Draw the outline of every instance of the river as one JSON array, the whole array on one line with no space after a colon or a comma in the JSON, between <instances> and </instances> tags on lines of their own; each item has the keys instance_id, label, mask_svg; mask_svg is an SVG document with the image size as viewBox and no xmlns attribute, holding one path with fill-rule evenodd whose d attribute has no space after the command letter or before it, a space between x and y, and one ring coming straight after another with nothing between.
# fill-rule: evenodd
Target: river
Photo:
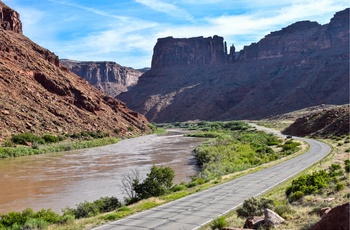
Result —
<instances>
[{"instance_id":1,"label":"river","mask_svg":"<svg viewBox=\"0 0 350 230\"><path fill-rule=\"evenodd\" d=\"M67 206L72 207L83 201L92 201L104 196L114 196L122 200L124 196L119 186L125 173L131 173L131 169L137 169L144 178L153 165L163 165L172 167L175 172L175 183L187 181L198 172L192 150L205 140L198 138L183 137L183 131L177 130L171 130L165 135L149 135L120 141L116 144L101 147L57 153L31 156L0 160L0 215L12 211L21 211L28 207L38 210L44 208L59 212Z\"/></svg>"}]
</instances>

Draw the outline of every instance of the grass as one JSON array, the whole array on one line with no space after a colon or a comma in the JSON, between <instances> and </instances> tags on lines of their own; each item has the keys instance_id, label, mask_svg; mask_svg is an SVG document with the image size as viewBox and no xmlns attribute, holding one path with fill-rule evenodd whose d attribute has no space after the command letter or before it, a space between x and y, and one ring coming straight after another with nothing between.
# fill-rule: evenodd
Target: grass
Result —
<instances>
[{"instance_id":1,"label":"grass","mask_svg":"<svg viewBox=\"0 0 350 230\"><path fill-rule=\"evenodd\" d=\"M34 148L29 146L7 147L0 147L0 158L4 158L24 156L56 152L68 151L78 149L97 147L117 143L120 139L113 137L106 137L102 138L95 139L82 141L66 141L58 143L48 144L44 145L40 145Z\"/></svg>"}]
</instances>

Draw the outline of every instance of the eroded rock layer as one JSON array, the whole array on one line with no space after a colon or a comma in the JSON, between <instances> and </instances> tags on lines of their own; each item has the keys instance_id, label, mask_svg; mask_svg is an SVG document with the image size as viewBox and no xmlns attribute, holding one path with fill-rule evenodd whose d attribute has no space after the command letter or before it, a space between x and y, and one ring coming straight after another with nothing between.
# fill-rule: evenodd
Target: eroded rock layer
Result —
<instances>
[{"instance_id":1,"label":"eroded rock layer","mask_svg":"<svg viewBox=\"0 0 350 230\"><path fill-rule=\"evenodd\" d=\"M186 39L162 38L155 44L151 70L145 73L131 90L118 96L132 108L146 115L148 119L158 122L182 121L199 119L204 120L233 119L258 119L321 104L349 104L349 8L335 14L328 24L321 25L316 22L304 21L295 23L280 30L269 34L258 42L245 47L238 54L235 50L233 45L228 53L225 43L221 37L205 38L201 37Z\"/></svg>"}]
</instances>

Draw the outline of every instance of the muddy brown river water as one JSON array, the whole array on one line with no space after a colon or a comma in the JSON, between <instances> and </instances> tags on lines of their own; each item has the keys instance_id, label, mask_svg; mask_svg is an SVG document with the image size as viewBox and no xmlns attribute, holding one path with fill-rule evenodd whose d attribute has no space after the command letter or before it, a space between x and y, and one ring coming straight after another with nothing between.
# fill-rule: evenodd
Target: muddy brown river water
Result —
<instances>
[{"instance_id":1,"label":"muddy brown river water","mask_svg":"<svg viewBox=\"0 0 350 230\"><path fill-rule=\"evenodd\" d=\"M59 212L67 206L74 207L78 203L85 201L92 201L104 196L115 196L122 200L124 196L119 187L124 173L130 173L132 169L138 169L141 176L145 177L152 165L163 165L172 167L175 172L175 184L184 181L189 181L191 176L195 176L198 170L192 151L195 147L204 141L204 139L183 137L183 131L177 130L170 130L166 135L153 135L143 136L131 139L123 140L116 144L95 148L58 153L15 158L0 160L0 215L12 211L21 211L28 207L38 210L50 208L54 211Z\"/></svg>"}]
</instances>

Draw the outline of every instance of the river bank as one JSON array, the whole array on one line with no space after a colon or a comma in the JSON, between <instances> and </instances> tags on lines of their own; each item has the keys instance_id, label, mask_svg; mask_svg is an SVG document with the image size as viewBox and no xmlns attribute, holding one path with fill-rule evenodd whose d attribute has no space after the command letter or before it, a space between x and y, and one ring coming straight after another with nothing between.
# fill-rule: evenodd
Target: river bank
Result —
<instances>
[{"instance_id":1,"label":"river bank","mask_svg":"<svg viewBox=\"0 0 350 230\"><path fill-rule=\"evenodd\" d=\"M6 213L12 211L20 211L28 207L38 210L44 208L59 212L67 206L74 207L75 204L85 201L92 201L104 196L115 196L122 200L124 195L118 186L123 177L123 173L127 173L134 169L140 170L140 175L146 175L152 165L167 165L175 170L175 184L184 181L189 181L191 176L196 175L198 171L192 151L198 145L204 140L200 138L183 137L183 134L188 132L175 129L170 129L167 134L159 135L149 135L120 141L116 144L100 147L57 153L22 157L11 159L4 159L0 161L0 182L2 186L0 193L0 213Z\"/></svg>"}]
</instances>

